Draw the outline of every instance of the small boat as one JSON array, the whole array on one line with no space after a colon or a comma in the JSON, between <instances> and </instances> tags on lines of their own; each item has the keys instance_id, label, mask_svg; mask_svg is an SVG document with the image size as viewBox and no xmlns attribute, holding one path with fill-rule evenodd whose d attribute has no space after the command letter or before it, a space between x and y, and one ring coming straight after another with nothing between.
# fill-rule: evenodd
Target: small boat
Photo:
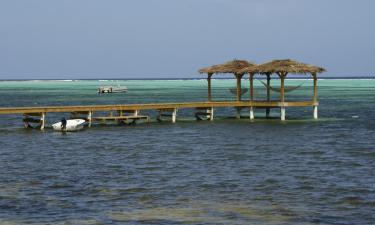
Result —
<instances>
[{"instance_id":1,"label":"small boat","mask_svg":"<svg viewBox=\"0 0 375 225\"><path fill-rule=\"evenodd\" d=\"M77 131L83 129L84 125L85 125L86 121L82 119L68 119L70 120L66 120L66 128L64 129L62 129L62 122L58 122L52 125L53 129L57 131Z\"/></svg>"},{"instance_id":2,"label":"small boat","mask_svg":"<svg viewBox=\"0 0 375 225\"><path fill-rule=\"evenodd\" d=\"M106 93L123 93L128 91L127 87L119 87L121 86L115 87L110 86L108 87L100 87L98 88L98 92L99 94Z\"/></svg>"}]
</instances>

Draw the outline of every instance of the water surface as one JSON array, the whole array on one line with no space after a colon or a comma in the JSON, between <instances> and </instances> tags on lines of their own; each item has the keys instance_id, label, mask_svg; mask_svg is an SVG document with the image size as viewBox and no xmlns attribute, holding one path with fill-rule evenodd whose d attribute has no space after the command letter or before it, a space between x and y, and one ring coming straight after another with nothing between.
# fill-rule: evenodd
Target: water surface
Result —
<instances>
[{"instance_id":1,"label":"water surface","mask_svg":"<svg viewBox=\"0 0 375 225\"><path fill-rule=\"evenodd\" d=\"M278 110L272 110L273 120L264 119L264 110L257 110L255 123L248 120L248 112L244 110L242 119L236 121L233 109L220 109L215 112L215 121L194 121L192 110L179 110L178 123L162 122L141 123L134 126L100 125L78 132L63 134L47 129L43 131L23 129L20 115L0 115L0 224L208 224L374 224L375 194L375 120L375 80L319 80L319 120L313 121L311 108L287 109L287 122L280 122ZM132 81L22 81L0 82L0 107L20 106L107 104L162 102L206 101L206 80L136 80ZM227 90L235 85L235 80L213 80L213 100L231 100L235 97ZM96 95L96 87L109 84L127 86L129 90L127 94L105 95ZM312 93L312 81L306 81L300 90L286 94L288 100L310 100ZM256 99L264 98L264 87L256 81ZM47 116L49 125L67 114L51 114ZM298 85L302 80L288 80L286 85ZM154 111L146 111L142 114L156 115ZM277 98L277 93L273 93L273 99Z\"/></svg>"}]
</instances>

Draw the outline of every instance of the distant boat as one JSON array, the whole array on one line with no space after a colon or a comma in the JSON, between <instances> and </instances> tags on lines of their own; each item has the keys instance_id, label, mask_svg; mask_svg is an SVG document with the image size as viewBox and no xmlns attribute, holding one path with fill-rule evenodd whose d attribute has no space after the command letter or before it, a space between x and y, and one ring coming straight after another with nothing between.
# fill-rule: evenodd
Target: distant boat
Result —
<instances>
[{"instance_id":1,"label":"distant boat","mask_svg":"<svg viewBox=\"0 0 375 225\"><path fill-rule=\"evenodd\" d=\"M99 94L106 93L124 93L128 91L127 87L123 87L117 86L118 87L108 86L103 86L105 87L100 87L98 88L98 92Z\"/></svg>"},{"instance_id":2,"label":"distant boat","mask_svg":"<svg viewBox=\"0 0 375 225\"><path fill-rule=\"evenodd\" d=\"M68 119L70 120L66 120L66 127L64 130L62 127L62 122L58 122L52 125L53 129L57 131L76 131L81 130L84 126L86 122L85 120L81 119Z\"/></svg>"}]
</instances>

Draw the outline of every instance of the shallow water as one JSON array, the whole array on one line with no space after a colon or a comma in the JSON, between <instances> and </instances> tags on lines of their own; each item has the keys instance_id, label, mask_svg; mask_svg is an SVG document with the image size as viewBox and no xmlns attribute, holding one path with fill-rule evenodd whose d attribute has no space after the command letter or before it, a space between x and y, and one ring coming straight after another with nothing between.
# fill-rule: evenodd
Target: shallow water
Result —
<instances>
[{"instance_id":1,"label":"shallow water","mask_svg":"<svg viewBox=\"0 0 375 225\"><path fill-rule=\"evenodd\" d=\"M238 120L227 117L234 115L234 109L220 109L215 112L215 121L195 121L190 110L180 110L177 124L162 122L141 123L134 126L97 126L78 132L63 134L47 129L43 131L23 129L20 115L0 115L0 224L222 224L374 224L375 194L375 120L375 80L320 80L318 92L320 101L318 121L312 120L312 108L287 109L287 122L279 122L277 110L272 111L273 120L264 120L264 110L256 110L256 122L248 122L248 112L243 111L244 118ZM0 106L60 105L159 102L204 101L206 94L206 82L202 80L138 81L44 81L0 82ZM234 80L213 80L213 100L229 100L235 98L227 90L236 84ZM107 84L120 84L129 88L129 93L112 95L96 95L96 87ZM310 99L312 92L311 81L307 81L302 88L287 95L290 100ZM260 100L265 91L260 83L256 81L256 97ZM49 125L67 114L47 115ZM301 80L288 80L286 84L297 85ZM156 115L154 111L146 111L142 114Z\"/></svg>"}]
</instances>

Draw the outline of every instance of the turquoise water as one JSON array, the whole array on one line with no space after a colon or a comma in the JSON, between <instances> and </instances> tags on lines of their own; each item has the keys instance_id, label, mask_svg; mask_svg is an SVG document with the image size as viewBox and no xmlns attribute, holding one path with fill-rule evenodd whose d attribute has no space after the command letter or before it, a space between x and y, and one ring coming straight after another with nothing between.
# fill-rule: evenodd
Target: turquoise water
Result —
<instances>
[{"instance_id":1,"label":"turquoise water","mask_svg":"<svg viewBox=\"0 0 375 225\"><path fill-rule=\"evenodd\" d=\"M280 122L278 110L271 111L272 119L264 120L264 110L257 110L255 123L248 120L248 112L244 110L242 119L234 119L234 109L217 109L214 121L194 121L192 110L179 110L177 123L163 122L140 123L134 126L97 125L79 132L65 134L54 132L49 128L44 131L24 129L20 115L0 115L0 224L216 224L374 224L375 192L375 120L375 80L329 79L319 81L319 121L312 120L312 108L287 108L287 122ZM8 81L0 82L0 107L22 106L108 104L197 101L206 101L206 80L122 80L118 81ZM235 98L227 89L235 86L235 80L213 80L213 100L231 100ZM297 85L304 82L299 90L286 94L287 100L310 100L312 93L312 81L288 80L286 85ZM129 92L124 94L98 95L95 90L101 85L119 85L128 87ZM264 87L256 80L255 96L258 100L264 98ZM46 119L49 126L67 114L49 114ZM155 111L143 111L148 115L155 119ZM243 80L244 86L248 86L248 81ZM277 93L273 93L273 99L277 99Z\"/></svg>"}]
</instances>

